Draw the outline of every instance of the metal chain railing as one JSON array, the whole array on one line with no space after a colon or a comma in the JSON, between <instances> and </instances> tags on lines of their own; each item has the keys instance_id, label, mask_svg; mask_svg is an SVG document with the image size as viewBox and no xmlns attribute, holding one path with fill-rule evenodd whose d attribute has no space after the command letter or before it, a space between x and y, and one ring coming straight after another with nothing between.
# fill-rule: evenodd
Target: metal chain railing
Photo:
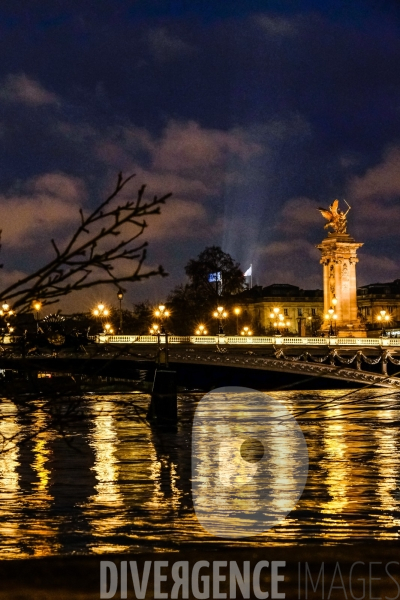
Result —
<instances>
[{"instance_id":1,"label":"metal chain railing","mask_svg":"<svg viewBox=\"0 0 400 600\"><path fill-rule=\"evenodd\" d=\"M387 348L383 349L378 357L368 357L362 350L358 350L353 356L347 357L341 356L336 348L332 348L325 356L312 356L308 351L296 356L289 356L285 354L282 348L276 348L274 353L276 358L292 362L303 361L309 361L322 364L328 361L332 367L336 365L336 360L341 364L349 365L356 361L356 370L361 371L363 362L369 365L376 365L381 363L381 371L383 375L387 375L387 365L388 361L395 365L400 366L400 360L393 357L391 353Z\"/></svg>"}]
</instances>

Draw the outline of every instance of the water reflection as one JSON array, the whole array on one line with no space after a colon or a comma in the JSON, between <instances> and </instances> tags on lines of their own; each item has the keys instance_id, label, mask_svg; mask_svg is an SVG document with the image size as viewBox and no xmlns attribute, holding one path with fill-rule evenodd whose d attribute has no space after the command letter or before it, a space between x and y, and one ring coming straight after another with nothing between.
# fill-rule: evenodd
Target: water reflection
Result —
<instances>
[{"instance_id":1,"label":"water reflection","mask_svg":"<svg viewBox=\"0 0 400 600\"><path fill-rule=\"evenodd\" d=\"M89 434L89 444L94 450L95 460L92 469L96 477L95 493L89 499L86 506L86 511L91 528L93 537L101 538L100 543L93 543L93 550L100 553L127 550L128 546L114 543L112 540L120 526L126 523L124 504L119 482L119 464L116 455L119 441L116 429L114 403L100 398L92 407L93 428ZM103 540L109 538L109 542L104 543Z\"/></svg>"},{"instance_id":2,"label":"water reflection","mask_svg":"<svg viewBox=\"0 0 400 600\"><path fill-rule=\"evenodd\" d=\"M178 464L174 461L174 457L169 456L160 439L160 434L155 433L148 438L150 443L149 452L150 463L149 466L149 478L153 485L152 493L149 499L145 504L151 510L164 510L168 506L171 517L179 509L183 492L179 487L180 481L180 477L178 471Z\"/></svg>"},{"instance_id":3,"label":"water reflection","mask_svg":"<svg viewBox=\"0 0 400 600\"><path fill-rule=\"evenodd\" d=\"M32 467L37 476L38 481L33 483L34 491L36 488L37 497L40 501L52 499L49 489L51 471L49 467L49 460L52 452L49 446L50 441L54 438L54 434L47 427L48 418L40 406L35 413L35 418L33 426L36 434L32 451L34 458L32 463Z\"/></svg>"},{"instance_id":4,"label":"water reflection","mask_svg":"<svg viewBox=\"0 0 400 600\"><path fill-rule=\"evenodd\" d=\"M14 403L8 400L3 400L0 404L0 429L1 447L2 451L0 454L0 524L1 554L4 558L18 557L21 552L18 546L20 517L18 509L20 490L18 469L19 463L19 450L12 440L19 434L20 428L17 422L17 409Z\"/></svg>"},{"instance_id":5,"label":"water reflection","mask_svg":"<svg viewBox=\"0 0 400 600\"><path fill-rule=\"evenodd\" d=\"M0 403L0 439L14 440L7 443L0 454L0 558L6 558L63 553L174 549L193 543L208 544L216 540L200 526L193 510L191 491L191 426L194 410L201 396L188 396L180 398L180 424L177 433L158 432L136 418L128 409L134 403L145 410L148 403L148 396L136 395L128 397L92 397L86 401L87 417L70 432L74 443L70 447L57 435L39 401L29 423L21 417L19 409L13 402L3 399ZM346 540L398 539L400 527L400 433L398 427L400 412L396 395L381 399L382 391L357 392L360 404L351 404L355 397L337 401L345 392L340 390L319 392L277 392L271 395L283 403L290 412L310 410L301 416L299 421L307 442L310 464L307 485L299 502L282 524L251 539L253 545L295 544L319 541L328 544ZM218 462L226 464L217 481L229 494L232 487L246 485L245 480L256 469L249 463L244 472L238 472L235 459L246 436L233 436L229 443L222 444L207 468L216 471ZM283 489L293 455L290 448L279 446L268 459L276 461L276 468L271 470L274 485ZM227 426L222 421L204 426L205 441L209 429ZM19 443L17 438L35 432L35 436L29 442ZM223 510L224 504L215 497L213 510ZM325 408L316 408L323 400L336 400ZM230 546L249 542L229 539ZM199 473L207 486L208 471ZM276 509L280 511L282 499L278 499Z\"/></svg>"},{"instance_id":6,"label":"water reflection","mask_svg":"<svg viewBox=\"0 0 400 600\"><path fill-rule=\"evenodd\" d=\"M348 491L348 485L352 485L351 484L348 443L346 437L346 423L343 418L339 419L342 415L341 407L327 411L328 420L326 426L326 434L323 438L324 450L324 457L321 463L322 468L326 471L326 479L325 483L329 497L327 501L323 502L321 508L321 512L332 515L343 512L349 502Z\"/></svg>"},{"instance_id":7,"label":"water reflection","mask_svg":"<svg viewBox=\"0 0 400 600\"><path fill-rule=\"evenodd\" d=\"M382 538L399 538L400 522L400 515L398 509L400 496L399 491L400 485L400 452L399 431L398 427L389 426L381 429L380 431L374 430L377 447L376 454L377 458L376 462L378 471L377 475L376 488L380 503L384 512L378 515L377 520L383 527L378 530L378 535ZM398 416L394 410L388 409L381 412L381 417L388 423L392 423ZM390 529L386 528L390 522Z\"/></svg>"}]
</instances>

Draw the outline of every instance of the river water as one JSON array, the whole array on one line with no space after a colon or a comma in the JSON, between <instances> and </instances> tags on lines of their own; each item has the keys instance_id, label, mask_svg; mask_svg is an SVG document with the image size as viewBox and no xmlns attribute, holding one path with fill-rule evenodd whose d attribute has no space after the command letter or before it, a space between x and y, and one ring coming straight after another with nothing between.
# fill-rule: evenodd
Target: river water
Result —
<instances>
[{"instance_id":1,"label":"river water","mask_svg":"<svg viewBox=\"0 0 400 600\"><path fill-rule=\"evenodd\" d=\"M3 399L0 404L0 433L7 441L0 456L0 559L61 554L175 550L200 546L204 549L217 542L239 547L243 544L254 547L317 543L330 545L347 541L353 543L377 540L398 540L400 531L400 395L382 388L373 390L285 391L268 393L297 417L308 446L309 466L307 485L295 508L281 524L266 532L244 540L218 540L204 530L194 515L191 492L191 427L194 411L203 394L180 395L179 400L179 424L177 432L161 432L151 428L142 417L149 403L149 397L143 393L89 396L83 400L83 416L65 428L64 437L49 422L49 418L39 400L30 419L21 417L21 410L10 400Z\"/></svg>"}]
</instances>

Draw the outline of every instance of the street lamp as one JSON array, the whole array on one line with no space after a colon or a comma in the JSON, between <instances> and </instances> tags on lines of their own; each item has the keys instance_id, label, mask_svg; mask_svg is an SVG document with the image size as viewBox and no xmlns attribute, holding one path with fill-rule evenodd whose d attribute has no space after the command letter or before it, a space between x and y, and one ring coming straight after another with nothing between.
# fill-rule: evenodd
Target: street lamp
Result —
<instances>
[{"instance_id":1,"label":"street lamp","mask_svg":"<svg viewBox=\"0 0 400 600\"><path fill-rule=\"evenodd\" d=\"M165 328L164 324L164 320L170 316L170 311L166 309L165 305L159 305L158 308L154 311L154 315L160 322L160 330L158 333L158 339L160 344L160 333L165 335L165 365L168 369L169 358L168 353L168 334ZM161 361L161 350L159 356L159 361Z\"/></svg>"},{"instance_id":2,"label":"street lamp","mask_svg":"<svg viewBox=\"0 0 400 600\"><path fill-rule=\"evenodd\" d=\"M276 307L275 307L271 313L270 314L270 318L276 320L272 323L275 328L274 336L275 335L281 335L281 332L279 328L288 328L290 325L290 321L285 322L284 315L280 313L280 309Z\"/></svg>"},{"instance_id":3,"label":"street lamp","mask_svg":"<svg viewBox=\"0 0 400 600\"><path fill-rule=\"evenodd\" d=\"M276 316L280 313L280 309L276 307L275 309L274 307L269 316L271 320L277 319L278 317ZM272 328L272 324L275 328L277 327L276 323L277 321L273 323L272 320L271 322L271 326ZM279 336L279 332L276 328L274 332L275 336L277 333Z\"/></svg>"},{"instance_id":4,"label":"street lamp","mask_svg":"<svg viewBox=\"0 0 400 600\"><path fill-rule=\"evenodd\" d=\"M170 312L168 311L164 305L160 305L157 307L159 308L154 311L154 316L158 319L160 320L161 328L161 334L165 334L164 320L168 318L170 316Z\"/></svg>"},{"instance_id":5,"label":"street lamp","mask_svg":"<svg viewBox=\"0 0 400 600\"><path fill-rule=\"evenodd\" d=\"M244 326L241 332L242 337L243 336L252 336L253 334L253 333L248 326Z\"/></svg>"},{"instance_id":6,"label":"street lamp","mask_svg":"<svg viewBox=\"0 0 400 600\"><path fill-rule=\"evenodd\" d=\"M391 318L389 314L386 314L386 310L381 310L379 315L377 317L378 322L382 323L382 327L381 336L385 336L386 335L385 326L385 322L387 325Z\"/></svg>"},{"instance_id":7,"label":"street lamp","mask_svg":"<svg viewBox=\"0 0 400 600\"><path fill-rule=\"evenodd\" d=\"M12 310L7 302L3 302L1 310L0 308L0 316L4 317L5 323L10 333L15 330L14 329L14 328L10 326L10 322L8 322L8 318L14 316L15 314L14 310Z\"/></svg>"},{"instance_id":8,"label":"street lamp","mask_svg":"<svg viewBox=\"0 0 400 600\"><path fill-rule=\"evenodd\" d=\"M110 323L106 323L104 326L105 331L107 335L112 335L114 332Z\"/></svg>"},{"instance_id":9,"label":"street lamp","mask_svg":"<svg viewBox=\"0 0 400 600\"><path fill-rule=\"evenodd\" d=\"M94 316L98 316L100 317L107 316L109 315L109 311L105 306L103 303L99 303L95 309L92 312Z\"/></svg>"},{"instance_id":10,"label":"street lamp","mask_svg":"<svg viewBox=\"0 0 400 600\"><path fill-rule=\"evenodd\" d=\"M235 307L233 311L236 316L236 335L239 335L239 316L241 313L241 308L239 307Z\"/></svg>"},{"instance_id":11,"label":"street lamp","mask_svg":"<svg viewBox=\"0 0 400 600\"><path fill-rule=\"evenodd\" d=\"M0 316L2 316L7 317L15 315L15 312L12 310L7 302L4 302L0 311Z\"/></svg>"},{"instance_id":12,"label":"street lamp","mask_svg":"<svg viewBox=\"0 0 400 600\"><path fill-rule=\"evenodd\" d=\"M199 325L195 332L195 335L207 335L208 333L204 325Z\"/></svg>"},{"instance_id":13,"label":"street lamp","mask_svg":"<svg viewBox=\"0 0 400 600\"><path fill-rule=\"evenodd\" d=\"M105 317L109 316L110 312L106 307L103 302L100 302L95 309L93 309L92 313L95 317L99 317L102 323L103 330L105 330L104 320L104 316Z\"/></svg>"},{"instance_id":14,"label":"street lamp","mask_svg":"<svg viewBox=\"0 0 400 600\"><path fill-rule=\"evenodd\" d=\"M155 324L153 325L152 325L149 331L151 335L155 335L159 336L160 332L159 325Z\"/></svg>"},{"instance_id":15,"label":"street lamp","mask_svg":"<svg viewBox=\"0 0 400 600\"><path fill-rule=\"evenodd\" d=\"M36 326L37 334L39 331L39 317L42 304L40 301L35 301L33 305L33 307L36 312L36 322L37 328ZM4 309L5 303L2 308Z\"/></svg>"},{"instance_id":16,"label":"street lamp","mask_svg":"<svg viewBox=\"0 0 400 600\"><path fill-rule=\"evenodd\" d=\"M283 329L287 330L291 323L290 321L286 321L284 320L284 316L282 314L278 314L278 319L275 323L274 321L274 326L276 329L276 334L281 335L282 335L282 331Z\"/></svg>"},{"instance_id":17,"label":"street lamp","mask_svg":"<svg viewBox=\"0 0 400 600\"><path fill-rule=\"evenodd\" d=\"M308 331L311 331L311 337L315 336L314 335L313 326L313 320L312 316L308 316L307 318L308 324L308 328L307 326Z\"/></svg>"},{"instance_id":18,"label":"street lamp","mask_svg":"<svg viewBox=\"0 0 400 600\"><path fill-rule=\"evenodd\" d=\"M332 306L328 309L328 314L325 315L325 319L330 321L329 336L329 337L334 336L336 336L337 331L336 330L336 323L337 315L335 312L334 307L333 309ZM335 331L333 328L333 320L335 320Z\"/></svg>"},{"instance_id":19,"label":"street lamp","mask_svg":"<svg viewBox=\"0 0 400 600\"><path fill-rule=\"evenodd\" d=\"M213 312L213 317L217 319L218 319L218 335L224 335L223 324L223 320L227 318L228 314L222 306L218 306L216 310L216 311Z\"/></svg>"},{"instance_id":20,"label":"street lamp","mask_svg":"<svg viewBox=\"0 0 400 600\"><path fill-rule=\"evenodd\" d=\"M332 316L335 321L335 337L337 334L337 319L338 317L336 312L336 306L338 302L337 298L336 297L334 293L331 301L333 306L334 312Z\"/></svg>"},{"instance_id":21,"label":"street lamp","mask_svg":"<svg viewBox=\"0 0 400 600\"><path fill-rule=\"evenodd\" d=\"M123 320L122 313L122 304L123 294L122 290L119 290L117 294L117 297L119 301L119 328L118 333L121 334L122 334L122 324Z\"/></svg>"}]
</instances>

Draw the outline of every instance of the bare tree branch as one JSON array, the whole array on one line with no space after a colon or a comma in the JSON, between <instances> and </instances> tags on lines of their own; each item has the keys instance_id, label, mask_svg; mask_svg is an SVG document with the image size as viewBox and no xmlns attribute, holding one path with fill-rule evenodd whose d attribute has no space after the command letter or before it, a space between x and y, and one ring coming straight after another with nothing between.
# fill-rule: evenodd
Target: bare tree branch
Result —
<instances>
[{"instance_id":1,"label":"bare tree branch","mask_svg":"<svg viewBox=\"0 0 400 600\"><path fill-rule=\"evenodd\" d=\"M73 292L103 284L112 285L121 290L121 283L140 281L157 275L166 276L164 269L160 266L156 269L142 271L146 255L147 241L136 245L136 241L143 234L147 224L143 217L160 213L160 207L171 196L170 192L159 198L155 196L149 201L143 200L146 186L142 185L138 191L135 199L116 205L112 203L135 175L131 175L125 178L119 173L116 186L112 193L96 208L87 217L80 208L80 224L74 232L64 249L60 249L52 238L51 242L56 254L55 258L34 272L20 279L0 292L0 301L12 301L14 309L18 309L20 313L28 312L33 301L39 299L45 305L56 303L62 297ZM134 265L127 275L116 275L115 270L123 261L132 261ZM128 237L123 237L116 243L123 234Z\"/></svg>"}]
</instances>

